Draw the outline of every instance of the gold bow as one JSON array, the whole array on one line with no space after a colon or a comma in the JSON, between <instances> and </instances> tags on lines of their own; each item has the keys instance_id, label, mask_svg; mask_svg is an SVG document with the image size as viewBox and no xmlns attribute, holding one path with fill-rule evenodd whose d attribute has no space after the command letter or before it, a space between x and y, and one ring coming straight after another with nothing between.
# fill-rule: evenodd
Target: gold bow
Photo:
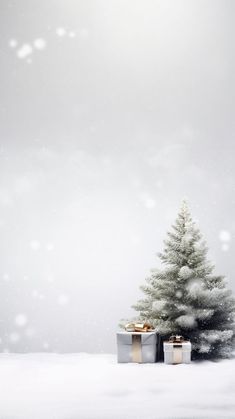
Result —
<instances>
[{"instance_id":1,"label":"gold bow","mask_svg":"<svg viewBox=\"0 0 235 419\"><path fill-rule=\"evenodd\" d=\"M179 335L172 335L171 337L170 335L169 342L172 343L182 343L186 341L183 336Z\"/></svg>"},{"instance_id":2,"label":"gold bow","mask_svg":"<svg viewBox=\"0 0 235 419\"><path fill-rule=\"evenodd\" d=\"M135 322L137 323L129 323L125 325L125 330L129 332L150 332L154 330L154 329L149 323L143 322L145 323L137 322L139 323Z\"/></svg>"}]
</instances>

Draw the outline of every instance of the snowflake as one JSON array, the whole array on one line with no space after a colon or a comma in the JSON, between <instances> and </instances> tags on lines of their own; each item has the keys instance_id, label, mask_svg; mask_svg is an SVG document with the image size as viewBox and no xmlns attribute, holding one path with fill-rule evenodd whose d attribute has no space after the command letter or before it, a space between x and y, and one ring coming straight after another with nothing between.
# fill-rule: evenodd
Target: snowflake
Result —
<instances>
[{"instance_id":1,"label":"snowflake","mask_svg":"<svg viewBox=\"0 0 235 419\"><path fill-rule=\"evenodd\" d=\"M40 295L39 294L38 290L34 289L32 292L32 297L36 298Z\"/></svg>"},{"instance_id":2,"label":"snowflake","mask_svg":"<svg viewBox=\"0 0 235 419\"><path fill-rule=\"evenodd\" d=\"M230 247L228 243L222 243L221 248L221 249L223 252L227 252L228 251Z\"/></svg>"},{"instance_id":3,"label":"snowflake","mask_svg":"<svg viewBox=\"0 0 235 419\"><path fill-rule=\"evenodd\" d=\"M177 298L181 298L183 294L182 291L179 290L175 292L177 293L175 294Z\"/></svg>"},{"instance_id":4,"label":"snowflake","mask_svg":"<svg viewBox=\"0 0 235 419\"><path fill-rule=\"evenodd\" d=\"M61 37L64 37L62 36L66 35L66 31L65 28L61 27L60 27L56 29L56 34Z\"/></svg>"},{"instance_id":5,"label":"snowflake","mask_svg":"<svg viewBox=\"0 0 235 419\"><path fill-rule=\"evenodd\" d=\"M186 287L189 294L192 298L197 298L201 296L202 292L202 281L199 279L192 279L194 280L190 280Z\"/></svg>"},{"instance_id":6,"label":"snowflake","mask_svg":"<svg viewBox=\"0 0 235 419\"><path fill-rule=\"evenodd\" d=\"M37 240L32 240L30 243L30 245L31 249L36 251L40 249L40 245L41 246L39 241Z\"/></svg>"},{"instance_id":7,"label":"snowflake","mask_svg":"<svg viewBox=\"0 0 235 419\"><path fill-rule=\"evenodd\" d=\"M27 57L28 55L32 54L33 50L32 46L29 44L23 44L19 50L18 49L17 54L18 58L22 59Z\"/></svg>"},{"instance_id":8,"label":"snowflake","mask_svg":"<svg viewBox=\"0 0 235 419\"><path fill-rule=\"evenodd\" d=\"M69 301L69 297L67 295L63 294L62 294L58 297L57 301L59 305L67 305Z\"/></svg>"},{"instance_id":9,"label":"snowflake","mask_svg":"<svg viewBox=\"0 0 235 419\"><path fill-rule=\"evenodd\" d=\"M15 319L15 323L18 327L22 327L26 325L28 321L27 316L25 314L19 313L21 314L16 315Z\"/></svg>"},{"instance_id":10,"label":"snowflake","mask_svg":"<svg viewBox=\"0 0 235 419\"><path fill-rule=\"evenodd\" d=\"M154 198L151 197L146 194L142 194L141 197L140 197L144 205L147 209L152 209L156 206L156 202Z\"/></svg>"},{"instance_id":11,"label":"snowflake","mask_svg":"<svg viewBox=\"0 0 235 419\"><path fill-rule=\"evenodd\" d=\"M4 273L2 277L4 281L9 281L10 277L8 273Z\"/></svg>"},{"instance_id":12,"label":"snowflake","mask_svg":"<svg viewBox=\"0 0 235 419\"><path fill-rule=\"evenodd\" d=\"M219 234L219 239L223 242L229 242L231 240L231 236L229 231L225 230L221 230Z\"/></svg>"},{"instance_id":13,"label":"snowflake","mask_svg":"<svg viewBox=\"0 0 235 419\"><path fill-rule=\"evenodd\" d=\"M48 342L43 342L42 346L43 346L44 349L48 349L50 345L49 344Z\"/></svg>"},{"instance_id":14,"label":"snowflake","mask_svg":"<svg viewBox=\"0 0 235 419\"><path fill-rule=\"evenodd\" d=\"M155 207L156 206L156 202L155 200L151 198L147 198L145 201L145 204L146 208L151 209Z\"/></svg>"},{"instance_id":15,"label":"snowflake","mask_svg":"<svg viewBox=\"0 0 235 419\"><path fill-rule=\"evenodd\" d=\"M34 47L39 50L41 50L45 49L46 45L46 43L45 39L41 38L36 38L38 39L35 39L34 43Z\"/></svg>"},{"instance_id":16,"label":"snowflake","mask_svg":"<svg viewBox=\"0 0 235 419\"><path fill-rule=\"evenodd\" d=\"M54 244L50 242L46 244L46 250L49 251L53 251L54 249Z\"/></svg>"},{"instance_id":17,"label":"snowflake","mask_svg":"<svg viewBox=\"0 0 235 419\"><path fill-rule=\"evenodd\" d=\"M183 266L182 268L181 266L179 273L179 277L183 279L187 279L190 278L191 274L192 276L192 270L187 266Z\"/></svg>"},{"instance_id":18,"label":"snowflake","mask_svg":"<svg viewBox=\"0 0 235 419\"><path fill-rule=\"evenodd\" d=\"M9 45L11 48L15 48L18 44L18 43L16 39L12 39L9 41Z\"/></svg>"},{"instance_id":19,"label":"snowflake","mask_svg":"<svg viewBox=\"0 0 235 419\"><path fill-rule=\"evenodd\" d=\"M42 300L45 298L45 295L40 293L37 289L35 289L31 292L33 293L31 294L33 298L36 298Z\"/></svg>"}]
</instances>

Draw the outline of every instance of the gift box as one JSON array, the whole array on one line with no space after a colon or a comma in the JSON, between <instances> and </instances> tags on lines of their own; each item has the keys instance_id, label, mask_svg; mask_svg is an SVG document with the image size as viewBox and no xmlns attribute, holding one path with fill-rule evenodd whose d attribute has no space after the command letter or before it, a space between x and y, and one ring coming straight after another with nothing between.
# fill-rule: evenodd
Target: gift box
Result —
<instances>
[{"instance_id":1,"label":"gift box","mask_svg":"<svg viewBox=\"0 0 235 419\"><path fill-rule=\"evenodd\" d=\"M191 362L191 345L190 341L186 340L181 336L171 336L169 340L163 342L164 358L164 363L169 364L176 364L185 363L187 364Z\"/></svg>"},{"instance_id":2,"label":"gift box","mask_svg":"<svg viewBox=\"0 0 235 419\"><path fill-rule=\"evenodd\" d=\"M153 330L153 331L138 332L134 331L130 332L129 331L121 332L117 332L117 353L118 363L129 363L133 362L140 363L152 363L156 362L157 358L157 345L158 337L157 332Z\"/></svg>"}]
</instances>

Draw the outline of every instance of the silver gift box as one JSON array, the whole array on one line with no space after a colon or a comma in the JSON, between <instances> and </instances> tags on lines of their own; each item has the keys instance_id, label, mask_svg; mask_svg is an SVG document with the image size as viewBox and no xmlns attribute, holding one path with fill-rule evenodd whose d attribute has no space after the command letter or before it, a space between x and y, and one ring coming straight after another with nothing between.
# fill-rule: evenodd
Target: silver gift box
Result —
<instances>
[{"instance_id":1,"label":"silver gift box","mask_svg":"<svg viewBox=\"0 0 235 419\"><path fill-rule=\"evenodd\" d=\"M168 342L164 342L163 344L164 354L164 363L169 364L176 364L185 363L187 364L191 362L191 343L189 342L175 343Z\"/></svg>"},{"instance_id":2,"label":"silver gift box","mask_svg":"<svg viewBox=\"0 0 235 419\"><path fill-rule=\"evenodd\" d=\"M154 332L117 332L117 353L118 363L129 363L133 362L142 363L152 363L156 362L156 358L158 337L157 332L153 331Z\"/></svg>"}]
</instances>

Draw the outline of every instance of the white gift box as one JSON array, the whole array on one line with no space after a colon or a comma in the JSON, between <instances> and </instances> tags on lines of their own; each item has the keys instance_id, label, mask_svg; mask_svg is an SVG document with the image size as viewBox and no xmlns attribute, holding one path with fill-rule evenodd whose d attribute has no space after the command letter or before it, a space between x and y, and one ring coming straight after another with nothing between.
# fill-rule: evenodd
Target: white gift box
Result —
<instances>
[{"instance_id":1,"label":"white gift box","mask_svg":"<svg viewBox=\"0 0 235 419\"><path fill-rule=\"evenodd\" d=\"M155 330L151 332L117 332L117 349L118 363L127 363L131 362L144 363L152 363L156 362L157 352L157 348L158 336Z\"/></svg>"},{"instance_id":2,"label":"white gift box","mask_svg":"<svg viewBox=\"0 0 235 419\"><path fill-rule=\"evenodd\" d=\"M164 363L169 364L176 364L185 363L187 364L191 362L191 342L187 341L179 342L181 343L175 342L168 342L168 341L163 343L164 357Z\"/></svg>"}]
</instances>

